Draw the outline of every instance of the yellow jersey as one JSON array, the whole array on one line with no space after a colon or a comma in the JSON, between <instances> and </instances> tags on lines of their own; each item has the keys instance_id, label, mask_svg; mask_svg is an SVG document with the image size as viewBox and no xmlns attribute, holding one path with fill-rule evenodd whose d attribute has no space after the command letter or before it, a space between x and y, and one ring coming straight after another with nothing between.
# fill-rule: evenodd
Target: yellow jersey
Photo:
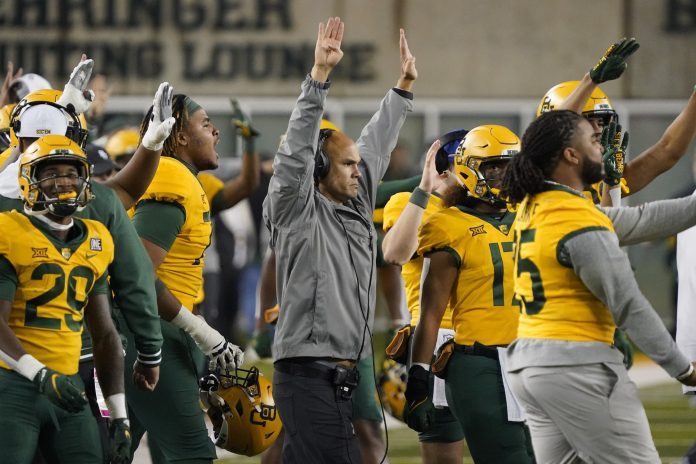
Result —
<instances>
[{"instance_id":1,"label":"yellow jersey","mask_svg":"<svg viewBox=\"0 0 696 464\"><path fill-rule=\"evenodd\" d=\"M206 195L209 205L213 205L213 200L217 194L223 190L224 186L223 181L211 174L206 172L200 172L197 177ZM195 300L195 304L199 304L204 301L205 297L204 287L202 285Z\"/></svg>"},{"instance_id":2,"label":"yellow jersey","mask_svg":"<svg viewBox=\"0 0 696 464\"><path fill-rule=\"evenodd\" d=\"M452 311L452 321L455 334L455 344L470 345L477 342L487 345L507 345L516 338L519 313L519 307L513 299L513 247L512 230L516 214L508 211L494 215L484 214L462 206L440 210L423 223L419 236L418 254L424 256L432 252L443 251L452 254L458 268L457 279L451 290L449 301Z\"/></svg>"},{"instance_id":3,"label":"yellow jersey","mask_svg":"<svg viewBox=\"0 0 696 464\"><path fill-rule=\"evenodd\" d=\"M515 262L515 293L521 304L521 313L518 332L518 338L534 338L579 341L597 341L613 344L615 324L609 309L590 292L571 267L561 261L560 252L565 241L584 232L595 230L614 230L612 221L581 193L557 184L548 184L547 190L523 200L518 210L515 228L516 251Z\"/></svg>"},{"instance_id":4,"label":"yellow jersey","mask_svg":"<svg viewBox=\"0 0 696 464\"><path fill-rule=\"evenodd\" d=\"M26 351L48 367L66 375L77 374L82 342L83 316L88 297L98 279L104 275L114 256L113 240L107 228L97 221L75 218L75 227L82 229L78 237L65 242L36 227L26 215L16 211L0 213L0 253L14 268L16 275L16 288L8 324ZM7 364L0 360L0 367L10 369ZM108 291L105 285L101 290Z\"/></svg>"},{"instance_id":5,"label":"yellow jersey","mask_svg":"<svg viewBox=\"0 0 696 464\"><path fill-rule=\"evenodd\" d=\"M212 229L211 216L209 202L201 184L191 170L181 161L173 157L162 156L157 171L147 190L138 203L145 201L157 201L179 205L185 213L185 220L165 258L156 271L157 276L183 305L192 310L202 285L202 276L205 249L209 246Z\"/></svg>"},{"instance_id":6,"label":"yellow jersey","mask_svg":"<svg viewBox=\"0 0 696 464\"><path fill-rule=\"evenodd\" d=\"M406 293L408 309L411 315L411 325L416 326L420 316L420 293L421 277L424 259L422 255L417 254L409 261L401 266L401 271ZM409 202L411 192L401 192L392 196L384 207L383 214L383 227L385 232L388 232L394 225ZM431 194L427 207L423 214L422 223L435 213L444 209L442 199L435 194ZM448 303L441 322L441 328L452 329L452 311Z\"/></svg>"}]
</instances>

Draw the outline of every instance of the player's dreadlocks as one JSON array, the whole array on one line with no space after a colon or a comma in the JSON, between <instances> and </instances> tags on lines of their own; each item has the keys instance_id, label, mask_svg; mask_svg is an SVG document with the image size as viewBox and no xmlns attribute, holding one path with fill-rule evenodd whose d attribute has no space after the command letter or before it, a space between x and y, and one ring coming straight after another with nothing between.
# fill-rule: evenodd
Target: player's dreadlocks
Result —
<instances>
[{"instance_id":1,"label":"player's dreadlocks","mask_svg":"<svg viewBox=\"0 0 696 464\"><path fill-rule=\"evenodd\" d=\"M162 156L171 156L175 154L176 144L176 138L180 131L185 128L193 112L200 107L188 97L182 94L175 94L172 98L172 115L176 121L169 136L165 141L163 147ZM140 139L142 142L142 138L145 133L152 118L153 106L150 106L140 126Z\"/></svg>"},{"instance_id":2,"label":"player's dreadlocks","mask_svg":"<svg viewBox=\"0 0 696 464\"><path fill-rule=\"evenodd\" d=\"M565 148L569 146L578 124L584 118L571 110L555 110L543 114L529 125L522 138L520 153L513 157L508 166L502 183L501 194L514 204L520 203L527 194L533 195L542 191L545 180L549 178L559 161Z\"/></svg>"}]
</instances>

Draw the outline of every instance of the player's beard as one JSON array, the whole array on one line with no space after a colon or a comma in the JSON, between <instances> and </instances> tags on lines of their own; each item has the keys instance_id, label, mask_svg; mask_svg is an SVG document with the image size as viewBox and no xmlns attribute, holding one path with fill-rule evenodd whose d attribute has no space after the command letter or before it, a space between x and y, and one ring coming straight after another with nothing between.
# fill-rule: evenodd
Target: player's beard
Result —
<instances>
[{"instance_id":1,"label":"player's beard","mask_svg":"<svg viewBox=\"0 0 696 464\"><path fill-rule=\"evenodd\" d=\"M465 204L467 197L468 197L467 190L458 184L455 184L448 187L444 192L442 196L443 201L443 205L447 208L454 206L461 205Z\"/></svg>"},{"instance_id":2,"label":"player's beard","mask_svg":"<svg viewBox=\"0 0 696 464\"><path fill-rule=\"evenodd\" d=\"M581 176L582 180L585 185L592 185L602 180L604 176L603 163L601 160L598 162L594 162L587 158L585 158L582 169Z\"/></svg>"}]
</instances>

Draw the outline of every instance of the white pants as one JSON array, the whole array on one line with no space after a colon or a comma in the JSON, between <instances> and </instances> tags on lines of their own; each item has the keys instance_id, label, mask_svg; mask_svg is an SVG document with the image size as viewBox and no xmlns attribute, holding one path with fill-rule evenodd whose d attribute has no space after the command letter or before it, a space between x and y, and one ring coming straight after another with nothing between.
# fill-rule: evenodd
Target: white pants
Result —
<instances>
[{"instance_id":1,"label":"white pants","mask_svg":"<svg viewBox=\"0 0 696 464\"><path fill-rule=\"evenodd\" d=\"M615 464L638 463L661 463L652 438L644 409L638 397L636 386L630 379L624 366L620 364L597 363L585 365L544 367L529 367L509 374L510 385L525 409L536 458L538 464L575 463L579 462Z\"/></svg>"}]
</instances>

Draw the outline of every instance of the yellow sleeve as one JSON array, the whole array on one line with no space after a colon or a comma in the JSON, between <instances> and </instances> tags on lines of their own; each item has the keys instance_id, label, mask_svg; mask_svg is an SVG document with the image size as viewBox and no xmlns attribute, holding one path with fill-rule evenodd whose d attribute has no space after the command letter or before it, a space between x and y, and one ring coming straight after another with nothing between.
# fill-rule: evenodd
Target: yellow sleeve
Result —
<instances>
[{"instance_id":1,"label":"yellow sleeve","mask_svg":"<svg viewBox=\"0 0 696 464\"><path fill-rule=\"evenodd\" d=\"M221 191L224 187L223 181L211 174L206 172L200 172L197 177L208 199L208 203L212 203L214 198L217 193Z\"/></svg>"},{"instance_id":2,"label":"yellow sleeve","mask_svg":"<svg viewBox=\"0 0 696 464\"><path fill-rule=\"evenodd\" d=\"M13 147L12 145L9 147L4 151L0 154L0 165L4 164L12 152Z\"/></svg>"},{"instance_id":3,"label":"yellow sleeve","mask_svg":"<svg viewBox=\"0 0 696 464\"><path fill-rule=\"evenodd\" d=\"M139 201L152 200L172 203L173 202L185 206L187 199L191 194L191 185L189 180L193 174L180 162L168 157L162 157L157 171L147 190L143 195Z\"/></svg>"},{"instance_id":4,"label":"yellow sleeve","mask_svg":"<svg viewBox=\"0 0 696 464\"><path fill-rule=\"evenodd\" d=\"M461 253L456 248L454 237L450 236L448 230L453 230L447 227L450 218L443 212L439 212L428 218L422 225L419 232L418 242L419 242L417 254L423 256L436 251L445 251L451 254L457 263L457 268L461 264L462 258Z\"/></svg>"},{"instance_id":5,"label":"yellow sleeve","mask_svg":"<svg viewBox=\"0 0 696 464\"><path fill-rule=\"evenodd\" d=\"M410 192L401 192L392 196L386 204L384 208L383 219L383 229L386 233L391 228L392 228L407 205L411 194Z\"/></svg>"}]
</instances>

